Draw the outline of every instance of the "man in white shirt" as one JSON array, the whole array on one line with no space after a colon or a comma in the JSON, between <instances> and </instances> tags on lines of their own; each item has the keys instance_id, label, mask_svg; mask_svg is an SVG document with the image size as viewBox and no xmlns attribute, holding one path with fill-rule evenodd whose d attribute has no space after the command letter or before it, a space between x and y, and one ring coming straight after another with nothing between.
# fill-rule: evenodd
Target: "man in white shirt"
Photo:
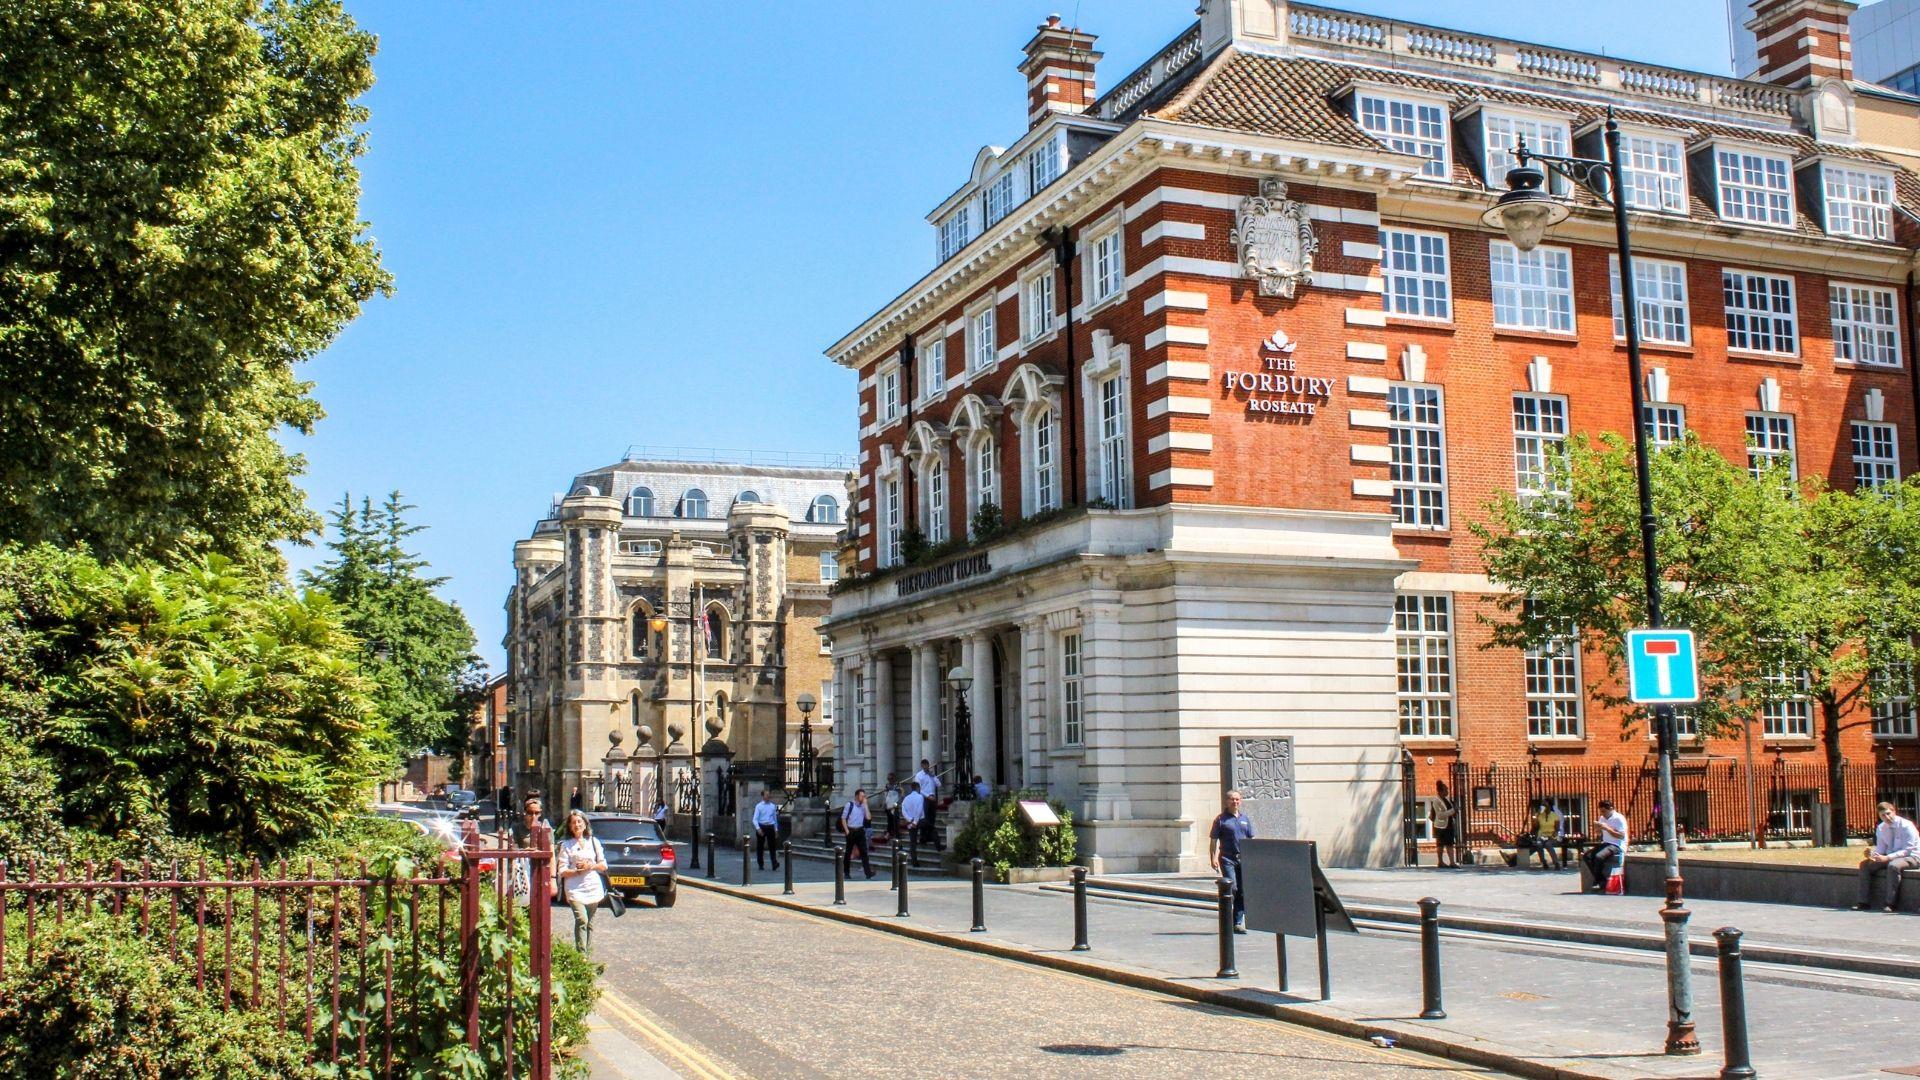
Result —
<instances>
[{"instance_id":1,"label":"man in white shirt","mask_svg":"<svg viewBox=\"0 0 1920 1080\"><path fill-rule=\"evenodd\" d=\"M867 830L870 818L867 796L864 789L857 789L852 799L843 808L841 816L841 827L847 842L843 856L845 873L850 873L854 851L858 850L865 875L869 880L876 875L870 864Z\"/></svg>"},{"instance_id":2,"label":"man in white shirt","mask_svg":"<svg viewBox=\"0 0 1920 1080\"><path fill-rule=\"evenodd\" d=\"M1882 910L1889 913L1896 911L1899 888L1903 870L1920 867L1920 832L1912 821L1900 816L1891 802L1880 802L1877 808L1880 820L1875 832L1875 843L1859 866L1859 883L1858 900L1853 909L1862 911L1869 910L1873 879L1882 873L1886 874Z\"/></svg>"},{"instance_id":3,"label":"man in white shirt","mask_svg":"<svg viewBox=\"0 0 1920 1080\"><path fill-rule=\"evenodd\" d=\"M918 781L907 782L908 792L901 802L900 813L907 835L912 836L921 828L921 824L926 816L926 799L920 792Z\"/></svg>"},{"instance_id":4,"label":"man in white shirt","mask_svg":"<svg viewBox=\"0 0 1920 1080\"><path fill-rule=\"evenodd\" d=\"M772 869L779 870L778 847L779 843L778 820L778 809L770 790L763 790L761 801L755 805L752 817L755 833L754 853L757 867L765 869L765 856L772 855Z\"/></svg>"},{"instance_id":5,"label":"man in white shirt","mask_svg":"<svg viewBox=\"0 0 1920 1080\"><path fill-rule=\"evenodd\" d=\"M920 819L923 823L920 827L920 843L931 844L933 840L932 822L933 814L938 805L937 797L940 780L927 759L921 759L920 768L913 779L917 789L925 801L923 815Z\"/></svg>"},{"instance_id":6,"label":"man in white shirt","mask_svg":"<svg viewBox=\"0 0 1920 1080\"><path fill-rule=\"evenodd\" d=\"M1611 873L1620 863L1628 842L1628 824L1626 818L1614 809L1611 801L1603 800L1598 803L1599 815L1595 820L1597 844L1583 855L1593 880L1593 890L1604 892Z\"/></svg>"}]
</instances>

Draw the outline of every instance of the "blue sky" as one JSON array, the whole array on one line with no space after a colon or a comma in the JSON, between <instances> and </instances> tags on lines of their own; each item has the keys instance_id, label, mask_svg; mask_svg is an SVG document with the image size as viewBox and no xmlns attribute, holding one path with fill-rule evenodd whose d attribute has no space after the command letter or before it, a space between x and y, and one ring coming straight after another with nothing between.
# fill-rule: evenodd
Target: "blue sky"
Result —
<instances>
[{"instance_id":1,"label":"blue sky","mask_svg":"<svg viewBox=\"0 0 1920 1080\"><path fill-rule=\"evenodd\" d=\"M512 548L574 474L618 460L629 444L842 452L854 450L852 379L820 351L930 268L934 243L923 214L962 182L981 144L1010 142L1024 131L1024 85L1014 69L1033 27L1052 10L1100 36L1102 85L1110 85L1190 23L1195 0L912 0L890 3L449 2L346 0L357 20L380 37L361 207L397 284L303 371L329 414L312 437L288 440L310 459L305 485L315 506L398 487L418 508L419 546L477 628L482 656L498 669ZM1350 9L1719 73L1729 69L1726 10L1713 0L1610 0L1603 4L1354 2ZM295 568L312 564L319 552L294 550Z\"/></svg>"}]
</instances>

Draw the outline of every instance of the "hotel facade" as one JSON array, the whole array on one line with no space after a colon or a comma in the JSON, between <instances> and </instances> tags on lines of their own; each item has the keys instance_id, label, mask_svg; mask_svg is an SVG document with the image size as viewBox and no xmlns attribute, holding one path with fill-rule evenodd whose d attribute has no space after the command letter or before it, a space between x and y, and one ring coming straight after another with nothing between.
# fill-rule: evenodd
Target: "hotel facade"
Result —
<instances>
[{"instance_id":1,"label":"hotel facade","mask_svg":"<svg viewBox=\"0 0 1920 1080\"><path fill-rule=\"evenodd\" d=\"M1206 827L1231 777L1257 798L1267 833L1317 839L1325 862L1380 865L1406 858L1436 777L1551 774L1651 775L1646 728L1589 700L1605 662L1573 641L1528 652L1483 649L1496 596L1470 529L1496 492L1543 492L1556 448L1574 436L1631 430L1610 209L1584 193L1564 191L1573 215L1528 252L1482 224L1517 147L1597 158L1609 107L1623 129L1652 435L1662 443L1689 431L1737 461L1785 461L1844 489L1901 477L1914 467L1913 255L1920 100L1850 80L1844 1L1762 0L1752 15L1766 61L1758 80L1736 80L1274 0L1206 0L1197 23L1103 91L1094 35L1049 18L1024 46L1030 129L1007 146L982 148L966 181L932 211L936 267L827 349L858 381L859 459L831 617L840 795L931 759L1002 788L1042 790L1075 811L1084 856L1105 871L1193 870L1205 864ZM1754 750L1779 768L1822 760L1811 702L1788 702L1756 720ZM1915 731L1911 707L1894 704L1844 737L1850 759L1902 754ZM1742 751L1716 743L1688 748L1703 776ZM1571 783L1551 795L1580 817L1591 787ZM1488 783L1489 815L1513 817L1514 795ZM1824 794L1780 789L1788 813ZM1626 797L1639 824L1651 815L1651 793Z\"/></svg>"}]
</instances>

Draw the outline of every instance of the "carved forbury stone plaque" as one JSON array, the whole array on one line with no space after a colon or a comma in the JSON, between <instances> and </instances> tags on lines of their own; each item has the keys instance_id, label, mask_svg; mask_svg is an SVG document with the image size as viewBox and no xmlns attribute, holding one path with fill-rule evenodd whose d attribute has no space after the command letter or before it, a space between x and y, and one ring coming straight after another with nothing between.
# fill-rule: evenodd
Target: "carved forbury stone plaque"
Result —
<instances>
[{"instance_id":1,"label":"carved forbury stone plaque","mask_svg":"<svg viewBox=\"0 0 1920 1080\"><path fill-rule=\"evenodd\" d=\"M1243 798L1243 812L1253 824L1256 836L1271 839L1296 839L1295 770L1293 739L1289 736L1227 737L1222 739L1222 796L1229 789L1239 789Z\"/></svg>"}]
</instances>

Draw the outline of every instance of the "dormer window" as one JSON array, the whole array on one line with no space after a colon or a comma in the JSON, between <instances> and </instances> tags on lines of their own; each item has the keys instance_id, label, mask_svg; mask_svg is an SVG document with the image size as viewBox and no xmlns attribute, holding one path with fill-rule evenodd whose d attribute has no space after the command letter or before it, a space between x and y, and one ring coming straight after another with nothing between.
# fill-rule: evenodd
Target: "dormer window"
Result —
<instances>
[{"instance_id":1,"label":"dormer window","mask_svg":"<svg viewBox=\"0 0 1920 1080\"><path fill-rule=\"evenodd\" d=\"M1623 168L1628 206L1638 209L1672 213L1686 213L1686 188L1684 154L1680 140L1660 136L1625 133L1622 138Z\"/></svg>"},{"instance_id":2,"label":"dormer window","mask_svg":"<svg viewBox=\"0 0 1920 1080\"><path fill-rule=\"evenodd\" d=\"M1822 167L1825 196L1825 227L1829 234L1870 240L1887 241L1892 239L1892 178L1890 174L1826 162Z\"/></svg>"},{"instance_id":3,"label":"dormer window","mask_svg":"<svg viewBox=\"0 0 1920 1080\"><path fill-rule=\"evenodd\" d=\"M1064 171L1064 159L1065 149L1063 140L1057 134L1042 143L1029 153L1027 160L1031 194L1036 194L1061 176Z\"/></svg>"},{"instance_id":4,"label":"dormer window","mask_svg":"<svg viewBox=\"0 0 1920 1080\"><path fill-rule=\"evenodd\" d=\"M1723 220L1786 228L1793 227L1791 163L1787 157L1736 147L1720 146L1714 150L1715 174L1718 192L1718 211Z\"/></svg>"},{"instance_id":5,"label":"dormer window","mask_svg":"<svg viewBox=\"0 0 1920 1080\"><path fill-rule=\"evenodd\" d=\"M681 510L681 518L693 519L706 518L708 511L708 504L707 497L701 489L695 488L687 491L682 497Z\"/></svg>"},{"instance_id":6,"label":"dormer window","mask_svg":"<svg viewBox=\"0 0 1920 1080\"><path fill-rule=\"evenodd\" d=\"M1009 169L987 187L985 199L985 224L989 227L1006 217L1013 209L1017 201L1016 187L1017 171Z\"/></svg>"},{"instance_id":7,"label":"dormer window","mask_svg":"<svg viewBox=\"0 0 1920 1080\"><path fill-rule=\"evenodd\" d=\"M1513 152L1522 140L1530 151L1550 155L1565 156L1570 153L1571 135L1568 122L1551 118L1490 112L1483 112L1482 120L1485 150L1484 177L1488 187L1504 191L1507 172L1519 164ZM1555 174L1550 182L1554 194L1565 194L1567 181Z\"/></svg>"},{"instance_id":8,"label":"dormer window","mask_svg":"<svg viewBox=\"0 0 1920 1080\"><path fill-rule=\"evenodd\" d=\"M960 207L939 225L939 255L942 263L957 253L970 241L971 215L971 204Z\"/></svg>"},{"instance_id":9,"label":"dormer window","mask_svg":"<svg viewBox=\"0 0 1920 1080\"><path fill-rule=\"evenodd\" d=\"M1419 175L1431 179L1446 180L1449 175L1449 159L1447 139L1447 109L1440 103L1387 95L1376 91L1363 89L1355 92L1355 114L1363 130L1393 150L1426 158Z\"/></svg>"}]
</instances>

